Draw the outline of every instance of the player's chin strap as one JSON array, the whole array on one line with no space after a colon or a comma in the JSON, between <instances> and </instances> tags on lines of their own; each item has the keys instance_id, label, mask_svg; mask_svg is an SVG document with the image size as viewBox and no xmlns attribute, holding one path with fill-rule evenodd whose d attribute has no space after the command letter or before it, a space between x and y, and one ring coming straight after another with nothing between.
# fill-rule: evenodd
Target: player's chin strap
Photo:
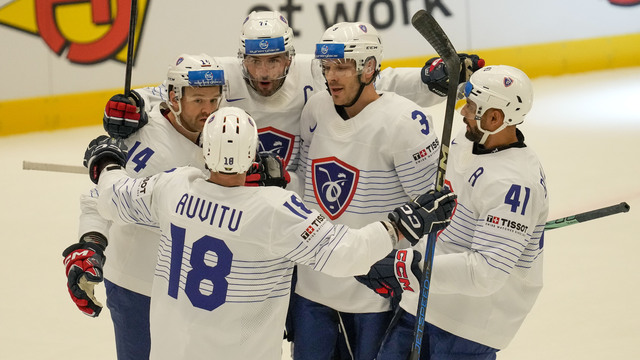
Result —
<instances>
[{"instance_id":1,"label":"player's chin strap","mask_svg":"<svg viewBox=\"0 0 640 360\"><path fill-rule=\"evenodd\" d=\"M484 144L489 136L497 133L501 131L507 127L509 125L505 122L503 122L503 124L495 130L493 131L489 131L482 128L479 117L476 117L476 120L478 120L478 128L483 134L483 136L479 142L479 144L484 145Z\"/></svg>"},{"instance_id":2,"label":"player's chin strap","mask_svg":"<svg viewBox=\"0 0 640 360\"><path fill-rule=\"evenodd\" d=\"M378 75L380 71L376 70L375 71L369 82L363 83L360 79L360 77L358 78L360 85L359 89L356 95L352 101L348 104L344 105L341 105L341 107L346 108L353 106L359 99L365 87L372 83ZM327 90L330 93L328 82L325 81L325 83Z\"/></svg>"}]
</instances>

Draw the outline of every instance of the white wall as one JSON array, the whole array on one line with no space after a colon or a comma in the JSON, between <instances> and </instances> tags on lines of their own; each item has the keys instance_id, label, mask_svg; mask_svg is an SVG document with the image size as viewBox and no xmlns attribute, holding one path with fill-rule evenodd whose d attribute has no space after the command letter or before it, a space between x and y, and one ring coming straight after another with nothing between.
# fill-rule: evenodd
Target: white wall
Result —
<instances>
[{"instance_id":1,"label":"white wall","mask_svg":"<svg viewBox=\"0 0 640 360\"><path fill-rule=\"evenodd\" d=\"M412 14L422 8L431 9L434 16L449 35L458 50L491 48L616 35L640 32L640 6L626 7L615 6L604 0L539 0L535 1L467 0L286 0L236 1L188 0L174 1L150 0L147 11L132 80L134 86L160 82L165 76L167 65L180 53L206 53L216 56L236 55L240 25L248 11L258 6L281 10L289 19L293 28L299 33L295 43L298 52L305 53L312 52L316 41L325 29L335 21L365 21L373 23L381 31L385 48L385 58L390 59L433 54L433 50L409 23ZM26 24L35 22L35 10L25 6L30 1L0 0L0 42L3 84L0 88L0 101L123 87L125 67L123 63L111 60L92 65L81 65L70 63L63 54L59 56L49 49L39 35L7 26L1 16L19 4L24 8L15 21ZM89 19L75 19L76 23L64 20L59 16L58 27L65 31L69 38L79 37L79 23L88 23ZM88 6L71 3L58 5L60 9L75 6ZM342 7L346 16L336 17L336 9ZM297 9L289 14L287 7Z\"/></svg>"}]
</instances>

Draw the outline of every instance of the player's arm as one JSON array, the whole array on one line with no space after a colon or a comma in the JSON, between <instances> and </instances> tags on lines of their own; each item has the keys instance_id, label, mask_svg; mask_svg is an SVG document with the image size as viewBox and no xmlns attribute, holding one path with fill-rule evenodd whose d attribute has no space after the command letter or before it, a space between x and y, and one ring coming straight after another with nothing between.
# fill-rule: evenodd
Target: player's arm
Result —
<instances>
[{"instance_id":1,"label":"player's arm","mask_svg":"<svg viewBox=\"0 0 640 360\"><path fill-rule=\"evenodd\" d=\"M110 138L103 135L91 141L85 152L84 164L89 170L90 179L98 185L97 189L100 194L98 201L98 212L106 219L121 223L131 223L157 226L157 219L152 210L151 203L155 184L162 173L151 177L139 178L130 178L124 170L127 157L127 147L121 139Z\"/></svg>"},{"instance_id":2,"label":"player's arm","mask_svg":"<svg viewBox=\"0 0 640 360\"><path fill-rule=\"evenodd\" d=\"M414 244L425 235L431 232L440 230L447 226L455 201L455 194L445 191L441 193L430 192L394 210L389 216L389 221L375 222L358 229L352 229L343 225L334 225L323 215L314 210L308 210L296 195L282 206L304 220L293 222L289 230L285 232L287 240L297 244L293 251L284 255L293 261L311 266L314 270L323 272L333 276L345 276L366 274L373 263L385 257L397 243L400 236L406 238L410 243ZM287 218L296 219L292 215L282 211Z\"/></svg>"},{"instance_id":3,"label":"player's arm","mask_svg":"<svg viewBox=\"0 0 640 360\"><path fill-rule=\"evenodd\" d=\"M422 68L387 68L382 71L379 78L376 82L376 88L385 91L392 91L409 99L424 107L432 106L441 102L445 99L449 80L448 70L443 61L439 58L430 58ZM458 74L458 83L467 82L471 74L484 66L484 60L473 54L460 53L461 68Z\"/></svg>"}]
</instances>

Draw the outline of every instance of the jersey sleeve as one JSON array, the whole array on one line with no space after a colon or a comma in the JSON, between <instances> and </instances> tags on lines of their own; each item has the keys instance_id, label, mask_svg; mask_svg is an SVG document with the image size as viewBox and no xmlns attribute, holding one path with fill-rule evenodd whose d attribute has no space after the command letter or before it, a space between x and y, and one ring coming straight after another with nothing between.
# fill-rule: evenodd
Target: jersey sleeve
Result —
<instances>
[{"instance_id":1,"label":"jersey sleeve","mask_svg":"<svg viewBox=\"0 0 640 360\"><path fill-rule=\"evenodd\" d=\"M473 204L479 204L479 217L473 220L476 226L469 229L474 234L469 251L450 254L435 255L433 289L435 293L454 293L475 296L485 296L493 293L501 288L515 269L527 269L534 258L541 254L541 238L546 218L546 210L539 187L515 183L507 179L493 180L473 192ZM456 221L462 221L463 217L459 215ZM455 210L461 213L465 210L460 208Z\"/></svg>"},{"instance_id":2,"label":"jersey sleeve","mask_svg":"<svg viewBox=\"0 0 640 360\"><path fill-rule=\"evenodd\" d=\"M393 147L393 157L394 165L404 191L412 198L422 194L432 188L435 182L435 178L440 145L431 117L420 107L416 105L414 108L408 108L392 133L395 141L390 142Z\"/></svg>"},{"instance_id":3,"label":"jersey sleeve","mask_svg":"<svg viewBox=\"0 0 640 360\"><path fill-rule=\"evenodd\" d=\"M80 197L80 209L81 211L79 219L79 238L89 232L97 232L108 238L109 230L111 225L111 221L105 219L99 214L97 206L98 198L98 191L95 187L87 194L82 194Z\"/></svg>"},{"instance_id":4,"label":"jersey sleeve","mask_svg":"<svg viewBox=\"0 0 640 360\"><path fill-rule=\"evenodd\" d=\"M376 81L376 89L384 91L392 91L415 102L422 107L431 107L444 101L447 97L442 97L430 91L427 85L422 82L421 75L421 68L386 68L381 72L379 77Z\"/></svg>"},{"instance_id":5,"label":"jersey sleeve","mask_svg":"<svg viewBox=\"0 0 640 360\"><path fill-rule=\"evenodd\" d=\"M297 263L307 265L318 271L337 277L345 277L363 274L368 272L371 265L386 256L392 249L392 241L383 225L379 222L372 223L360 229L352 229L346 226L332 224L327 217L314 210L308 210L296 194L290 193L290 197L275 210L272 220L273 228L272 251Z\"/></svg>"},{"instance_id":6,"label":"jersey sleeve","mask_svg":"<svg viewBox=\"0 0 640 360\"><path fill-rule=\"evenodd\" d=\"M148 114L153 107L162 102L165 102L168 98L168 94L166 81L161 84L157 86L153 87L147 87L135 89L136 92L144 99L145 103L145 110Z\"/></svg>"},{"instance_id":7,"label":"jersey sleeve","mask_svg":"<svg viewBox=\"0 0 640 360\"><path fill-rule=\"evenodd\" d=\"M100 195L98 199L98 211L105 218L121 224L142 224L158 227L158 218L152 206L153 194L159 179L164 173L158 174L150 177L140 178L129 178L124 170L113 170L111 171L105 171L101 174L98 189Z\"/></svg>"}]
</instances>

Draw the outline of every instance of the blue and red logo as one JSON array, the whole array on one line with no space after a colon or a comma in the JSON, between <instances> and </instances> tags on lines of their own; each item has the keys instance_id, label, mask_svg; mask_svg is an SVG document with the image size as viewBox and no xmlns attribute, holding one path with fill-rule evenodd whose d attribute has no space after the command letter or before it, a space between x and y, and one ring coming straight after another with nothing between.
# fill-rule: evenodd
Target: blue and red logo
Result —
<instances>
[{"instance_id":1,"label":"blue and red logo","mask_svg":"<svg viewBox=\"0 0 640 360\"><path fill-rule=\"evenodd\" d=\"M316 159L312 161L312 182L316 199L319 205L332 221L341 216L349 205L354 196L357 186L359 178L359 170L335 157L328 157L326 158Z\"/></svg>"},{"instance_id":2,"label":"blue and red logo","mask_svg":"<svg viewBox=\"0 0 640 360\"><path fill-rule=\"evenodd\" d=\"M259 152L269 152L278 155L284 162L285 166L288 164L291 158L293 151L295 136L272 127L266 127L258 130L259 136Z\"/></svg>"}]
</instances>

